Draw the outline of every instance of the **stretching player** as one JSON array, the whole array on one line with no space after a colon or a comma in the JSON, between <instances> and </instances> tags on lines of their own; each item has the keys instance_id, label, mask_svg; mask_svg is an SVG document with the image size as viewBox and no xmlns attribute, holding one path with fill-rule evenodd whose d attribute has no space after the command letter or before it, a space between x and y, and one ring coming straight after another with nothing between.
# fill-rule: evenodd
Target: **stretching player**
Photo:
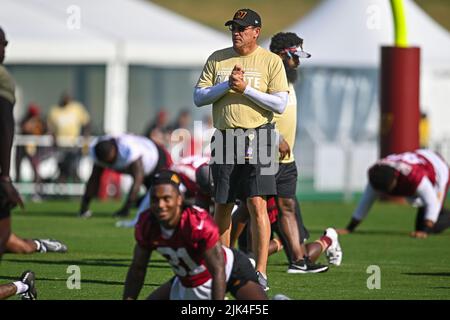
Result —
<instances>
[{"instance_id":1,"label":"stretching player","mask_svg":"<svg viewBox=\"0 0 450 320\"><path fill-rule=\"evenodd\" d=\"M148 264L152 251L156 250L167 259L175 274L173 278L156 289L147 299L160 299L187 300L224 299L227 290L238 299L265 300L267 298L247 257L238 251L222 246L219 239L219 230L209 213L198 207L184 205L182 196L179 189L181 179L174 171L163 171L156 175L150 191L151 195L151 204L150 209L141 214L135 230L136 243L132 263L127 273L123 299L137 299L144 282Z\"/></svg>"},{"instance_id":2,"label":"stretching player","mask_svg":"<svg viewBox=\"0 0 450 320\"><path fill-rule=\"evenodd\" d=\"M338 266L342 263L343 254L338 239L338 235L335 229L331 228L327 228L322 236L316 241L308 243L301 242L297 245L302 246L305 256L298 262L299 268L288 267L287 273L320 273L328 270L328 266L321 265L315 263L323 252L325 253L329 263ZM275 232L279 238L272 237L269 248L269 256L284 249L289 261L290 265L293 260L292 253L285 244L292 241L292 233L286 233L279 227L280 221L280 213L273 196L267 200L267 208L271 224L272 236ZM239 248L251 256L250 247L251 237L249 232L245 232L247 223L249 222L248 211L245 204L241 204L237 210L233 213L233 224L231 236L233 247L239 238ZM296 232L301 234L300 229ZM303 242L308 239L303 238Z\"/></svg>"},{"instance_id":3,"label":"stretching player","mask_svg":"<svg viewBox=\"0 0 450 320\"><path fill-rule=\"evenodd\" d=\"M96 194L99 188L100 179L105 167L118 172L128 174L133 177L133 183L129 191L128 197L121 209L114 213L115 216L122 217L128 216L130 209L138 200L138 195L141 185L144 185L148 190L151 185L154 174L160 170L169 168L172 163L171 157L164 148L156 144L148 138L129 134L123 134L116 136L104 136L99 138L92 143L90 147L90 155L94 161L94 166L90 177L87 183L85 192L82 198L79 216L85 218L89 218L92 214L88 207L91 200Z\"/></svg>"},{"instance_id":4,"label":"stretching player","mask_svg":"<svg viewBox=\"0 0 450 320\"><path fill-rule=\"evenodd\" d=\"M444 208L443 206L449 186L449 167L439 155L429 150L421 149L416 151L390 155L376 162L368 171L369 182L363 196L346 229L339 230L339 234L347 234L353 232L366 216L375 200L381 195L405 197L414 206L418 208L415 226L415 231L410 234L414 238L426 238L429 234L441 232L450 226L450 210Z\"/></svg>"}]
</instances>

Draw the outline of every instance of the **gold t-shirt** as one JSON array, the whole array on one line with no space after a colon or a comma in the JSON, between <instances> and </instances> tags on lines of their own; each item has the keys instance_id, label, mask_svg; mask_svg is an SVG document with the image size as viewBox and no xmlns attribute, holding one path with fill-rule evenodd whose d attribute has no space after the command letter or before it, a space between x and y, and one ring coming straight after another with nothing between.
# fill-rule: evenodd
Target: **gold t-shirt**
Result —
<instances>
[{"instance_id":1,"label":"gold t-shirt","mask_svg":"<svg viewBox=\"0 0 450 320\"><path fill-rule=\"evenodd\" d=\"M214 52L208 59L205 65L198 81L196 87L210 87L228 80L235 65L238 64L242 66L244 71L244 79L251 87L265 93L288 92L288 85L285 71L281 58L277 55L263 48L259 47L252 53L246 56L241 56L231 47ZM273 121L273 112L263 109L243 95L230 89L225 95L213 103L213 119L214 127L218 129L239 128L255 128Z\"/></svg>"},{"instance_id":2,"label":"gold t-shirt","mask_svg":"<svg viewBox=\"0 0 450 320\"><path fill-rule=\"evenodd\" d=\"M3 65L0 65L0 96L4 98L10 102L14 105L16 100L15 97L15 84L12 77Z\"/></svg>"},{"instance_id":3,"label":"gold t-shirt","mask_svg":"<svg viewBox=\"0 0 450 320\"><path fill-rule=\"evenodd\" d=\"M81 104L72 100L66 107L53 106L50 111L48 118L49 125L55 134L57 138L70 139L68 140L74 141L80 135L82 127L88 124L90 120L89 114Z\"/></svg>"},{"instance_id":4,"label":"gold t-shirt","mask_svg":"<svg viewBox=\"0 0 450 320\"><path fill-rule=\"evenodd\" d=\"M283 114L274 114L275 127L284 138L290 146L291 152L290 156L280 161L282 163L289 163L294 161L294 148L296 135L297 119L297 100L295 90L292 84L290 82L289 86L289 90L288 103L286 108Z\"/></svg>"}]
</instances>

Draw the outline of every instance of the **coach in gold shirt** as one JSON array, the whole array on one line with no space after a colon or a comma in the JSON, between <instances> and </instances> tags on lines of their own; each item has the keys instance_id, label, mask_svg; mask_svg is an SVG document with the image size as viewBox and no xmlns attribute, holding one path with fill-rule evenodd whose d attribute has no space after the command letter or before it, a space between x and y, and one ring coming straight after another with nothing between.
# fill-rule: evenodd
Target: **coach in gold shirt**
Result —
<instances>
[{"instance_id":1,"label":"coach in gold shirt","mask_svg":"<svg viewBox=\"0 0 450 320\"><path fill-rule=\"evenodd\" d=\"M266 271L268 247L270 239L270 225L267 214L266 203L266 196L276 194L275 173L269 174L263 170L264 164L260 161L251 161L256 157L260 157L264 150L274 162L276 154L271 152L274 133L273 119L274 113L280 114L284 112L287 103L289 90L285 71L280 57L260 47L257 43L261 28L261 17L251 9L239 9L233 18L225 23L231 31L233 46L215 52L208 58L194 91L194 101L197 106L213 104L213 120L216 131L212 141L212 160L211 169L214 182L215 220L219 226L222 244L230 245L231 212L237 197L246 200L250 212L253 241L253 251L256 255L256 267L258 279L264 289L268 289ZM239 157L240 152L239 135L244 131L245 137L244 154L247 161L242 164ZM223 158L217 156L218 151L222 152ZM232 162L228 161L232 152ZM266 144L261 142L267 140Z\"/></svg>"}]
</instances>

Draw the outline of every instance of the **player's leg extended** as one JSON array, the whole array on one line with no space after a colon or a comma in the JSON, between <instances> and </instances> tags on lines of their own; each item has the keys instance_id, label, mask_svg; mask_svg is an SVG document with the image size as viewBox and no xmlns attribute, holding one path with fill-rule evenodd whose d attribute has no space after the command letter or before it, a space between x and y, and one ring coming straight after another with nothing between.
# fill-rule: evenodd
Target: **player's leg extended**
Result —
<instances>
[{"instance_id":1,"label":"player's leg extended","mask_svg":"<svg viewBox=\"0 0 450 320\"><path fill-rule=\"evenodd\" d=\"M310 260L314 262L318 260L320 256L329 246L327 243L319 239L311 243L307 243L305 246L307 251L308 257L309 255Z\"/></svg>"},{"instance_id":2,"label":"player's leg extended","mask_svg":"<svg viewBox=\"0 0 450 320\"><path fill-rule=\"evenodd\" d=\"M16 294L17 290L17 288L13 283L10 283L6 284L0 285L0 300L2 300L12 296Z\"/></svg>"},{"instance_id":3,"label":"player's leg extended","mask_svg":"<svg viewBox=\"0 0 450 320\"><path fill-rule=\"evenodd\" d=\"M315 262L320 256L324 251L326 253L327 259L329 263L338 266L342 263L343 254L338 238L338 234L334 228L327 228L321 238L311 243L306 244L306 249L308 254L311 261Z\"/></svg>"},{"instance_id":4,"label":"player's leg extended","mask_svg":"<svg viewBox=\"0 0 450 320\"><path fill-rule=\"evenodd\" d=\"M38 247L35 241L28 239L23 239L17 236L13 233L11 233L6 244L6 252L10 253L25 254L29 254L34 253L38 251Z\"/></svg>"}]
</instances>

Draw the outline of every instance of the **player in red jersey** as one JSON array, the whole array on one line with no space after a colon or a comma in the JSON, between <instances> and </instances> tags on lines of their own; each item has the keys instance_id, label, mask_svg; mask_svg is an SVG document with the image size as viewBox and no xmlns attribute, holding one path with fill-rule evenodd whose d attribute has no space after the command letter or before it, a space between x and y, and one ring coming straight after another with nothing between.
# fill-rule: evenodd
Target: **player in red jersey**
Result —
<instances>
[{"instance_id":1,"label":"player in red jersey","mask_svg":"<svg viewBox=\"0 0 450 320\"><path fill-rule=\"evenodd\" d=\"M240 252L225 247L220 244L218 228L207 211L195 206L185 206L179 189L180 178L174 171L163 171L156 175L150 191L151 196L150 209L141 214L135 229L136 242L133 259L128 272L123 295L123 299L137 299L145 278L147 267L152 251L156 250L168 260L175 274L173 278L151 293L148 299L191 299L195 300L214 299L224 299L227 290L238 299L263 300L267 298L248 259Z\"/></svg>"},{"instance_id":2,"label":"player in red jersey","mask_svg":"<svg viewBox=\"0 0 450 320\"><path fill-rule=\"evenodd\" d=\"M450 211L443 207L449 184L449 167L439 155L429 150L421 149L416 151L390 155L380 160L368 170L369 181L359 205L354 212L351 220L346 229L338 230L342 234L352 233L366 216L370 208L378 196L382 195L406 197L413 206L418 207L415 229L410 235L417 238L426 238L428 234L441 232L450 226Z\"/></svg>"},{"instance_id":3,"label":"player in red jersey","mask_svg":"<svg viewBox=\"0 0 450 320\"><path fill-rule=\"evenodd\" d=\"M170 170L177 173L181 180L180 192L182 192L184 200L186 204L194 204L210 212L210 209L214 207L211 197L212 187L212 178L211 178L208 164L209 158L196 155L192 156L186 157L170 166ZM134 227L138 221L140 214L150 207L150 194L148 191L140 204L135 218L132 220L121 220L116 223L116 227Z\"/></svg>"},{"instance_id":4,"label":"player in red jersey","mask_svg":"<svg viewBox=\"0 0 450 320\"><path fill-rule=\"evenodd\" d=\"M306 238L304 243L299 243L305 253L304 259L298 263L300 267L295 269L289 267L288 273L321 273L328 271L328 266L315 263L324 252L329 263L337 266L341 266L343 254L338 240L338 236L334 228L327 228L322 236L313 242L306 243ZM279 217L280 213L274 196L267 199L267 209L271 226L272 237L269 246L269 256L284 249L290 264L293 260L293 255L286 243L294 239L290 239L294 230L289 233L285 233L283 229L279 227ZM251 235L246 227L249 220L249 215L247 207L242 203L234 213L232 219L231 243L232 247L237 241L239 244L239 248L250 255L252 255L251 250ZM274 232L279 238L273 237Z\"/></svg>"},{"instance_id":5,"label":"player in red jersey","mask_svg":"<svg viewBox=\"0 0 450 320\"><path fill-rule=\"evenodd\" d=\"M178 174L185 189L183 195L185 199L188 199L196 205L208 211L214 206L211 198L212 188L212 178L210 175L210 171L208 163L210 158L195 155L193 156L186 157L175 163L173 163L170 169Z\"/></svg>"}]
</instances>

